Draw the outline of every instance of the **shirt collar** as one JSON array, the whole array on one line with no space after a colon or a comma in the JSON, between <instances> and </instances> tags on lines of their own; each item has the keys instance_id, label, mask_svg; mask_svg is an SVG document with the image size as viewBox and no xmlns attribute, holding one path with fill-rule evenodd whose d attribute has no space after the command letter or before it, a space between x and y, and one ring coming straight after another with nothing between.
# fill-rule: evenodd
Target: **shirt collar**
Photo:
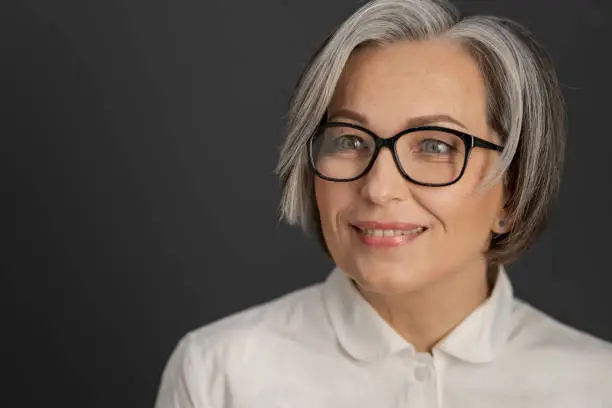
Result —
<instances>
[{"instance_id":1,"label":"shirt collar","mask_svg":"<svg viewBox=\"0 0 612 408\"><path fill-rule=\"evenodd\" d=\"M404 350L414 353L414 347L402 338L370 305L354 286L351 279L339 268L335 268L329 276L323 286L323 299L338 340L345 351L358 360L374 361ZM462 360L475 363L491 361L499 349L507 339L513 296L512 286L504 268L500 266L491 295L434 348Z\"/></svg>"}]
</instances>

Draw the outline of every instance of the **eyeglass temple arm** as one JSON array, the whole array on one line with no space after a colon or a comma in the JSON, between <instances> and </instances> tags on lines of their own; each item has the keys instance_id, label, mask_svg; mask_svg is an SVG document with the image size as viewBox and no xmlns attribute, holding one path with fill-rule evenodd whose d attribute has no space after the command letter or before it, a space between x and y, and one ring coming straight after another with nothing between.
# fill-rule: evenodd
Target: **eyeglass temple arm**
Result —
<instances>
[{"instance_id":1,"label":"eyeglass temple arm","mask_svg":"<svg viewBox=\"0 0 612 408\"><path fill-rule=\"evenodd\" d=\"M477 137L472 137L474 138L474 142L473 146L492 150L501 151L503 150L503 146L498 145L485 140Z\"/></svg>"}]
</instances>

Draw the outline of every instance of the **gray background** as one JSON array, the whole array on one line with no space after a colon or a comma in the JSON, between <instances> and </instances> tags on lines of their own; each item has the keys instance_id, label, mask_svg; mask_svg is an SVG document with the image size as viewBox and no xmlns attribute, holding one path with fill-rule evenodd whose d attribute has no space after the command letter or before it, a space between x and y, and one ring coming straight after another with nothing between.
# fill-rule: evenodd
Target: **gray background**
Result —
<instances>
[{"instance_id":1,"label":"gray background","mask_svg":"<svg viewBox=\"0 0 612 408\"><path fill-rule=\"evenodd\" d=\"M22 406L145 407L153 404L163 366L179 338L190 329L325 278L331 265L311 239L277 221L278 186L274 172L287 100L302 68L324 37L361 3L351 0L269 1L142 0L25 0L3 3L1 47L2 109L2 232L2 350L5 378L0 398ZM480 1L457 1L463 11L502 14L527 25L554 56L568 101L571 137L563 189L551 227L521 261L509 268L519 295L560 320L612 341L609 253L612 220L610 186L612 139L609 129L611 84L611 2L604 0Z\"/></svg>"}]
</instances>

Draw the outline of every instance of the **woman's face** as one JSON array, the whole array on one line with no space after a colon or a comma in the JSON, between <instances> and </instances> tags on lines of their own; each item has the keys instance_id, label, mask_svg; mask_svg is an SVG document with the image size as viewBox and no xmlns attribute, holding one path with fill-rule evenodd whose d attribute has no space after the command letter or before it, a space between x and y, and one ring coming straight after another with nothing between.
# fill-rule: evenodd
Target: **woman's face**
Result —
<instances>
[{"instance_id":1,"label":"woman's face","mask_svg":"<svg viewBox=\"0 0 612 408\"><path fill-rule=\"evenodd\" d=\"M504 192L501 183L486 191L476 191L484 176L498 158L499 153L481 148L473 148L464 174L457 183L443 187L425 187L408 182L400 173L389 150L382 148L370 172L353 182L330 182L315 176L315 193L323 234L335 263L368 290L380 293L403 293L417 291L469 270L484 270L485 264L483 253L487 249L491 232L503 232L498 223L502 217ZM387 138L413 125L437 125L455 129L498 143L486 121L486 87L475 62L460 46L449 41L434 40L422 42L401 42L389 45L359 49L349 59L328 109L328 120L354 123L367 128L382 137ZM424 226L421 233L395 236L377 230L408 230Z\"/></svg>"}]
</instances>

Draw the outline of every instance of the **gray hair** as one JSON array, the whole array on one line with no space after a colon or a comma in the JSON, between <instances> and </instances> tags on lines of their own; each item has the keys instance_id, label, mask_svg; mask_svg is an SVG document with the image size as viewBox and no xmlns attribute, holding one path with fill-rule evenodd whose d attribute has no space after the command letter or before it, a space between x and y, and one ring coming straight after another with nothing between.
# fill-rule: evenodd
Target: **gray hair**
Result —
<instances>
[{"instance_id":1,"label":"gray hair","mask_svg":"<svg viewBox=\"0 0 612 408\"><path fill-rule=\"evenodd\" d=\"M507 210L512 227L508 233L493 237L487 256L490 263L503 263L512 261L529 246L548 222L553 202L559 190L565 150L565 119L563 98L550 57L523 26L507 19L489 16L463 16L446 0L373 0L364 5L348 18L324 43L303 72L290 104L286 136L276 170L281 182L281 217L291 224L298 224L306 231L314 231L323 247L327 250L321 231L319 216L313 192L313 173L309 167L306 144L324 116L340 76L351 53L359 46L372 43L383 44L405 40L423 40L435 38L449 38L461 44L476 61L483 75L488 93L488 122L504 144L499 163L483 184L491 186L502 178L508 190Z\"/></svg>"}]
</instances>

